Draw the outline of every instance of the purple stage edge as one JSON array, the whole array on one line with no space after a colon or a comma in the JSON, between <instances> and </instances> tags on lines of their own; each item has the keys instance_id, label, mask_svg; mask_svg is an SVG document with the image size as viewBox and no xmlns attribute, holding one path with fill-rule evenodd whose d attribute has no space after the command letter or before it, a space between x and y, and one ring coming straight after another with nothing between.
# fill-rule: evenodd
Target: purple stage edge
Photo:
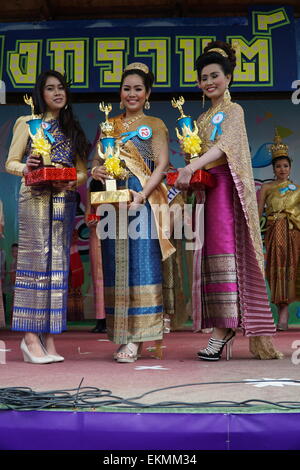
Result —
<instances>
[{"instance_id":1,"label":"purple stage edge","mask_svg":"<svg viewBox=\"0 0 300 470\"><path fill-rule=\"evenodd\" d=\"M0 450L7 450L276 450L300 450L300 414L296 413L238 414L226 413L222 414L154 413L84 412L44 411L0 411Z\"/></svg>"}]
</instances>

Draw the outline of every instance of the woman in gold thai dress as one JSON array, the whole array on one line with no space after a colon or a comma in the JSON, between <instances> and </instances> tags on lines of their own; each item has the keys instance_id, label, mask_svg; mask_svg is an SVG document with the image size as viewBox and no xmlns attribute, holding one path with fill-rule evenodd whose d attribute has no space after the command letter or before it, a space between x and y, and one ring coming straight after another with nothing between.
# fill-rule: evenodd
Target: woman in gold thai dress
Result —
<instances>
[{"instance_id":1,"label":"woman in gold thai dress","mask_svg":"<svg viewBox=\"0 0 300 470\"><path fill-rule=\"evenodd\" d=\"M206 348L198 351L198 357L203 360L216 361L220 359L224 347L231 346L237 328L242 328L244 334L250 338L250 349L256 357L268 359L281 356L274 349L269 336L275 333L275 327L269 305L264 278L264 264L255 190L243 111L240 105L232 102L228 88L232 81L236 61L235 52L229 44L220 41L216 41L209 44L196 62L199 86L205 96L211 100L211 106L208 111L200 115L197 123L202 144L202 154L185 167L180 169L176 185L180 189L187 189L192 175L197 169L205 169L215 176L216 186L205 191L204 227L204 239L203 248L195 250L194 261L193 304L194 330L213 328L213 333ZM200 191L197 195L198 202L204 202ZM227 349L227 360L230 356L230 348Z\"/></svg>"},{"instance_id":2,"label":"woman in gold thai dress","mask_svg":"<svg viewBox=\"0 0 300 470\"><path fill-rule=\"evenodd\" d=\"M120 346L114 357L117 362L134 362L138 356L138 351L144 341L161 341L163 333L162 261L168 258L175 250L168 238L168 230L160 221L156 209L163 207L168 211L167 190L161 183L163 175L169 164L168 147L168 131L161 119L143 114L143 109L149 109L149 99L153 77L147 66L141 63L134 63L127 66L122 76L120 91L121 102L120 106L125 108L125 113L112 119L114 126L114 137L124 139L120 151L120 158L124 160L129 174L127 186L132 192L133 200L129 207L128 222L128 236L122 237L117 233L115 240L107 238L101 240L104 281L104 293L108 338ZM98 154L93 161L92 176L104 182L108 176ZM130 225L135 223L135 211L140 211L139 219L141 236L136 238L130 235ZM146 130L146 137L140 133L141 128Z\"/></svg>"},{"instance_id":3,"label":"woman in gold thai dress","mask_svg":"<svg viewBox=\"0 0 300 470\"><path fill-rule=\"evenodd\" d=\"M277 305L279 318L277 328L279 330L287 330L289 317L288 306L291 302L299 300L300 292L300 186L290 181L291 161L288 155L288 146L282 143L280 136L276 132L274 144L271 148L272 152L272 163L275 177L274 181L263 184L259 193L259 216L261 217L265 208L267 220L265 236L265 241L267 257L266 262L266 276L271 290L271 301Z\"/></svg>"}]
</instances>

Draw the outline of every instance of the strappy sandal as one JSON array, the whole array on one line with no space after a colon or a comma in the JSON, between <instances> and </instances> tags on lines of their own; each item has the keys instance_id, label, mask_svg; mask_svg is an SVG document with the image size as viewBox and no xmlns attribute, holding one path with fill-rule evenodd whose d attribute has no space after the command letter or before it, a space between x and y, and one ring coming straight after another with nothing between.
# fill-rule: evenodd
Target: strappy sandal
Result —
<instances>
[{"instance_id":1,"label":"strappy sandal","mask_svg":"<svg viewBox=\"0 0 300 470\"><path fill-rule=\"evenodd\" d=\"M124 350L127 346L127 344L123 344L118 348L118 350L113 353L113 359L116 360L120 352L123 352ZM138 344L137 359L141 357L142 356L143 342L140 342L136 344ZM128 344L133 344L135 347L136 343L129 343Z\"/></svg>"},{"instance_id":2,"label":"strappy sandal","mask_svg":"<svg viewBox=\"0 0 300 470\"><path fill-rule=\"evenodd\" d=\"M122 345L114 356L115 360L120 363L131 363L136 361L138 357L138 353L140 349L140 345L142 345L142 343L129 343L125 345Z\"/></svg>"},{"instance_id":3,"label":"strappy sandal","mask_svg":"<svg viewBox=\"0 0 300 470\"><path fill-rule=\"evenodd\" d=\"M211 337L206 348L201 350L197 353L199 359L204 360L214 361L218 361L221 357L224 346L226 349L226 359L229 360L232 355L232 346L236 332L230 328L226 334L223 339L219 339Z\"/></svg>"}]
</instances>

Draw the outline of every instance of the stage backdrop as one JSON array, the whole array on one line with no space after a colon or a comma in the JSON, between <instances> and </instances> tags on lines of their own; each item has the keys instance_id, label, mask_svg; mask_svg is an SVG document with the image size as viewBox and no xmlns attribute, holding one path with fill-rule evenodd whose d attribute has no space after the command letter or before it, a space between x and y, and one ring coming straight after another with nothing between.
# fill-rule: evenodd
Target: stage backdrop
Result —
<instances>
[{"instance_id":1,"label":"stage backdrop","mask_svg":"<svg viewBox=\"0 0 300 470\"><path fill-rule=\"evenodd\" d=\"M29 91L34 85L37 75L43 70L51 68L64 72L72 83L72 89L77 92L105 92L118 90L122 71L129 62L139 60L148 64L155 76L154 90L162 92L196 91L195 82L194 62L209 41L217 39L229 41L236 49L237 63L233 88L237 91L289 91L297 70L295 29L293 11L289 6L273 7L256 6L250 9L248 17L201 18L150 20L124 20L60 21L33 23L0 23L0 77L7 91Z\"/></svg>"},{"instance_id":2,"label":"stage backdrop","mask_svg":"<svg viewBox=\"0 0 300 470\"><path fill-rule=\"evenodd\" d=\"M98 102L106 101L105 93L115 91L116 95L112 115L118 113L118 91L121 74L126 64L138 60L148 64L157 78L152 91L182 94L193 92L198 93L199 101L188 102L183 109L196 118L201 112L199 91L196 85L196 77L193 67L195 59L209 41L216 39L227 40L233 44L237 53L237 66L232 90L242 92L251 91L262 92L260 101L241 101L245 114L252 155L265 143L272 141L276 127L289 146L293 159L293 176L296 182L300 171L299 154L299 107L291 102L293 88L299 88L293 92L297 102L300 96L300 82L292 85L300 76L300 48L295 45L300 43L300 21L294 18L292 9L285 6L271 8L258 6L249 10L249 17L202 18L150 20L116 20L72 21L29 23L0 23L0 197L3 201L6 221L4 239L0 240L0 247L6 251L8 266L10 262L10 246L17 238L17 203L20 179L5 173L4 166L9 146L13 124L17 117L30 111L23 103L23 93L31 92L37 76L42 70L53 68L65 72L72 85L72 91L84 93L99 92L99 99L94 103L74 105L75 110L90 141L94 142L99 122L103 118L98 109ZM161 101L152 103L151 114L163 118L170 131L170 155L172 163L177 167L183 164L176 139L174 129L178 113L163 97ZM85 269L84 294L90 292L90 281L88 255L88 231L83 221L86 192L83 186L79 191L81 196L76 223L80 237L79 246ZM262 181L272 178L272 168L268 166L254 169L258 188ZM264 100L267 91L289 91L290 99L276 101ZM6 105L5 92L20 92L19 105ZM293 304L293 321L300 321L300 304ZM93 310L89 306L85 312L87 317L93 317Z\"/></svg>"},{"instance_id":3,"label":"stage backdrop","mask_svg":"<svg viewBox=\"0 0 300 470\"><path fill-rule=\"evenodd\" d=\"M294 105L291 100L281 100L275 101L263 99L259 101L239 101L245 111L246 122L252 155L256 154L257 149L263 144L272 141L275 127L277 127L284 140L289 146L290 154L293 158L292 179L296 182L300 183L300 141L299 130L300 126L299 105ZM17 241L17 203L20 178L5 173L4 166L10 142L13 123L18 116L28 113L28 107L24 105L17 106L1 105L0 110L0 195L4 205L6 223L5 228L5 238L0 243L7 253L8 265L10 261L10 246L12 242ZM170 102L164 101L151 103L151 114L163 118L170 132L170 157L173 164L177 167L183 165L183 159L180 153L174 129L178 115L178 111L172 108ZM88 246L88 231L84 223L83 216L86 196L85 187L80 187L81 201L76 221L76 225L80 236L79 247L85 269L85 278L84 293L90 293L91 280L89 273ZM99 122L103 120L103 113L99 113L98 102L93 103L78 104L73 107L90 141L94 142L97 133ZM264 168L255 168L254 172L258 189L262 181L273 178L272 166L268 166ZM187 102L185 106L185 112L196 118L202 111L199 92L199 101ZM300 322L300 304L293 304L292 310L293 314L293 321ZM93 311L91 302L86 302L91 307L86 307L85 317L93 317ZM114 102L112 115L119 114L118 104ZM106 97L99 93L99 102Z\"/></svg>"}]
</instances>

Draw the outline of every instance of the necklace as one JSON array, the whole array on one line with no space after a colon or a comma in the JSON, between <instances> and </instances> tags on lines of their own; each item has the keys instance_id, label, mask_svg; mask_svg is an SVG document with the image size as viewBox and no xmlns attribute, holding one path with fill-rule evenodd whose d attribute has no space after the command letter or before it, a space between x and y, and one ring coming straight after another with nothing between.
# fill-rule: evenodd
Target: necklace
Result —
<instances>
[{"instance_id":1,"label":"necklace","mask_svg":"<svg viewBox=\"0 0 300 470\"><path fill-rule=\"evenodd\" d=\"M131 124L136 121L143 117L144 115L145 114L140 114L138 115L133 118L129 120L125 121L124 117L123 119L123 123L124 127L128 130Z\"/></svg>"}]
</instances>

